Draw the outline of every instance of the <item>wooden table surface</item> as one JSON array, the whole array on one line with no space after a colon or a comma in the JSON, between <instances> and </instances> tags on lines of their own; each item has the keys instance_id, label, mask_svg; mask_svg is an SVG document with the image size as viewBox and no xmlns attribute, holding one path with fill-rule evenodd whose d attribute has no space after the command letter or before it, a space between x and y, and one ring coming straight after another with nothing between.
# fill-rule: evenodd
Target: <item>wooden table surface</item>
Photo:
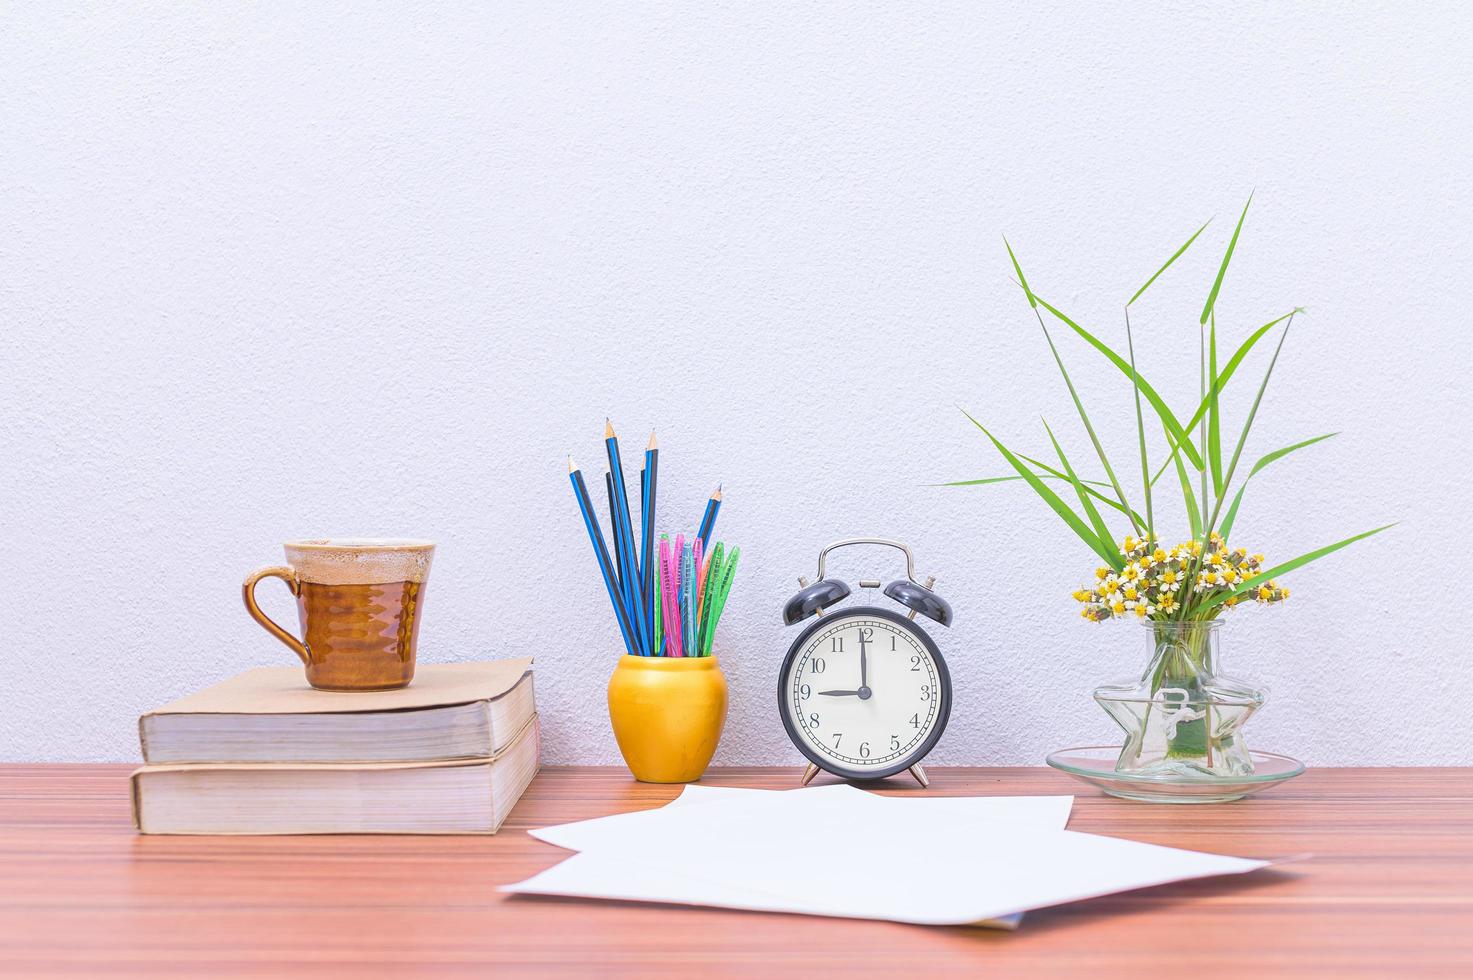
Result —
<instances>
[{"instance_id":1,"label":"wooden table surface","mask_svg":"<svg viewBox=\"0 0 1473 980\"><path fill-rule=\"evenodd\" d=\"M1313 859L1279 870L1160 887L1031 913L1017 933L499 894L495 889L555 863L568 853L527 836L527 828L662 804L680 787L636 784L623 769L548 769L539 775L501 833L493 837L140 837L129 826L126 765L0 766L0 976L426 975L719 976L953 975L1186 977L1304 975L1473 976L1473 769L1320 769L1255 799L1217 806L1160 806L1110 799L1047 769L932 769L932 792L945 795L1076 794L1071 829L1252 858L1313 852ZM707 774L710 785L790 788L797 769L726 769ZM919 792L894 778L884 792Z\"/></svg>"}]
</instances>

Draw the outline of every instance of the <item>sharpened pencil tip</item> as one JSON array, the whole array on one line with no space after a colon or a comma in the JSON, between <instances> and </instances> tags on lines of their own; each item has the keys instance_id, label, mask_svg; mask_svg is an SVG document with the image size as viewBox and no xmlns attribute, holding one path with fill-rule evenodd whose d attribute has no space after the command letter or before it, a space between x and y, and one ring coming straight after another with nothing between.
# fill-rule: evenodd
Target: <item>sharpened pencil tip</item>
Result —
<instances>
[{"instance_id":1,"label":"sharpened pencil tip","mask_svg":"<svg viewBox=\"0 0 1473 980\"><path fill-rule=\"evenodd\" d=\"M570 454L568 458L569 472L570 474L578 471L578 468Z\"/></svg>"},{"instance_id":2,"label":"sharpened pencil tip","mask_svg":"<svg viewBox=\"0 0 1473 980\"><path fill-rule=\"evenodd\" d=\"M606 418L606 424L604 437L607 439L616 437L611 422L607 416Z\"/></svg>"},{"instance_id":3,"label":"sharpened pencil tip","mask_svg":"<svg viewBox=\"0 0 1473 980\"><path fill-rule=\"evenodd\" d=\"M655 433L653 429L647 447L648 450L656 450L658 447Z\"/></svg>"},{"instance_id":4,"label":"sharpened pencil tip","mask_svg":"<svg viewBox=\"0 0 1473 980\"><path fill-rule=\"evenodd\" d=\"M723 497L722 485L719 484L717 489L711 494L711 500L721 501Z\"/></svg>"}]
</instances>

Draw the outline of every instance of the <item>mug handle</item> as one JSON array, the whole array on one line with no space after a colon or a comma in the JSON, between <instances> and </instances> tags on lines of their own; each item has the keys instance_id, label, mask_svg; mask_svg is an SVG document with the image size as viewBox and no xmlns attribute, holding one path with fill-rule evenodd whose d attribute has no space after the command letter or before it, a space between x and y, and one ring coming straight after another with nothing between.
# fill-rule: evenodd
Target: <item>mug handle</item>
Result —
<instances>
[{"instance_id":1,"label":"mug handle","mask_svg":"<svg viewBox=\"0 0 1473 980\"><path fill-rule=\"evenodd\" d=\"M294 635L284 629L261 611L255 600L254 591L256 585L262 578L273 577L283 579L293 596L300 595L300 583L292 568L284 566L265 566L252 571L246 578L242 587L242 598L249 614L271 634L294 651L306 666L311 666L310 654L304 643Z\"/></svg>"}]
</instances>

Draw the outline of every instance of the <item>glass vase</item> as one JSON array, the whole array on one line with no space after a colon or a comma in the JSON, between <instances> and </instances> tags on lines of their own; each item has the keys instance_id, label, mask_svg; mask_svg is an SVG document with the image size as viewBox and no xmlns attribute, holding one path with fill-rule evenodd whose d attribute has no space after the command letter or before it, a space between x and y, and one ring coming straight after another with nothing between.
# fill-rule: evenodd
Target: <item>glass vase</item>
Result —
<instances>
[{"instance_id":1,"label":"glass vase","mask_svg":"<svg viewBox=\"0 0 1473 980\"><path fill-rule=\"evenodd\" d=\"M1266 699L1267 690L1220 673L1219 621L1145 622L1151 644L1152 657L1140 679L1099 687L1094 693L1095 700L1125 730L1126 738L1116 764L1116 771L1130 775L1206 779L1252 775L1255 768L1241 736L1242 726Z\"/></svg>"}]
</instances>

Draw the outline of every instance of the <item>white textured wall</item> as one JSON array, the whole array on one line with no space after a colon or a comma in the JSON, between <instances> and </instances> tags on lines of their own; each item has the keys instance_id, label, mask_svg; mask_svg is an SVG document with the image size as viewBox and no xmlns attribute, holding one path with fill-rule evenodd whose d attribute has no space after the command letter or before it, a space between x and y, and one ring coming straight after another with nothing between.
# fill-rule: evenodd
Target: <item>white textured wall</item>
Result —
<instances>
[{"instance_id":1,"label":"white textured wall","mask_svg":"<svg viewBox=\"0 0 1473 980\"><path fill-rule=\"evenodd\" d=\"M1345 434L1262 475L1244 508L1238 539L1279 559L1392 519L1397 529L1294 576L1288 607L1233 616L1228 663L1275 691L1251 741L1319 763L1473 763L1468 652L1470 141L1467 8L1387 4L1103 5L586 4L565 6L318 4L15 4L0 11L0 540L7 568L0 759L135 759L138 712L249 666L292 661L239 607L239 579L293 536L326 533L427 535L441 542L420 649L426 661L536 653L549 761L614 762L602 691L619 646L564 477L570 450L597 475L603 415L612 415L632 452L658 427L665 513L695 521L707 491L726 482L720 532L745 555L719 643L734 697L721 763L796 763L774 714L775 667L791 637L777 611L826 540L858 533L904 538L958 612L945 644L958 699L937 763L1036 763L1051 748L1114 737L1086 694L1096 681L1137 670L1147 651L1137 628L1085 625L1068 596L1096 563L1025 489L940 490L929 483L1005 472L958 404L1038 452L1046 413L1080 461L1088 449L1001 248L1006 231L1037 290L1120 341L1119 305L1201 219L1218 216L1198 247L1143 300L1136 324L1144 369L1185 410L1195 389L1195 320L1241 200L1258 195L1218 309L1229 337L1303 304L1248 454L1327 430ZM1124 472L1132 472L1129 390L1098 356L1072 340L1061 346ZM838 560L837 574L891 576L895 566L882 555ZM1266 360L1263 351L1228 393L1240 416ZM267 607L290 617L288 596L268 582Z\"/></svg>"}]
</instances>

